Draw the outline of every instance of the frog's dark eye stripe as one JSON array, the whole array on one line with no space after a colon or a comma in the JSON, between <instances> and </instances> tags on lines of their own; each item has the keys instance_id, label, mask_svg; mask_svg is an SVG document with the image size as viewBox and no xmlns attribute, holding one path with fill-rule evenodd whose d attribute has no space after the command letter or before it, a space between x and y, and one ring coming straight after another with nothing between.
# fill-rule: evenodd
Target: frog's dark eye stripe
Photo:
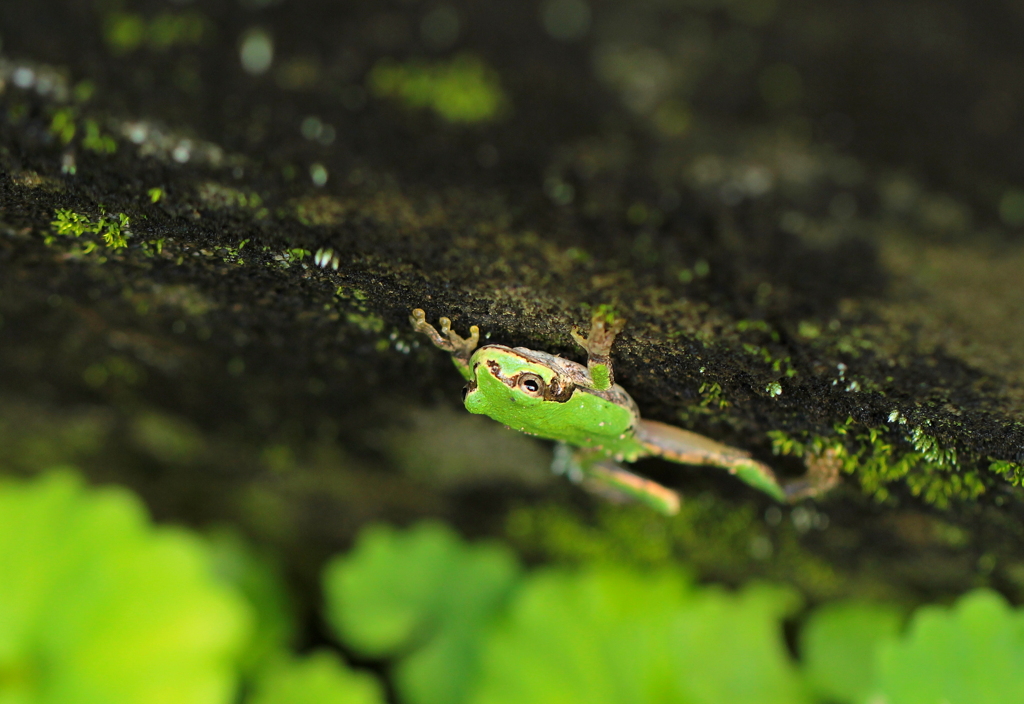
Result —
<instances>
[{"instance_id":1,"label":"frog's dark eye stripe","mask_svg":"<svg viewBox=\"0 0 1024 704\"><path fill-rule=\"evenodd\" d=\"M512 377L508 377L503 374L500 364L494 360L487 360L486 363L491 375L503 383L511 388L516 388L520 377L520 374L513 375Z\"/></svg>"},{"instance_id":2,"label":"frog's dark eye stripe","mask_svg":"<svg viewBox=\"0 0 1024 704\"><path fill-rule=\"evenodd\" d=\"M576 387L572 382L564 380L559 377L555 377L547 386L544 393L544 399L548 401L553 401L563 403L567 401L571 398Z\"/></svg>"},{"instance_id":3,"label":"frog's dark eye stripe","mask_svg":"<svg viewBox=\"0 0 1024 704\"><path fill-rule=\"evenodd\" d=\"M491 374L497 379L511 388L516 389L530 396L548 401L563 403L571 398L576 387L574 383L556 375L548 384L540 375L530 372L521 372L510 377L504 375L499 364L493 360L487 360L486 363Z\"/></svg>"}]
</instances>

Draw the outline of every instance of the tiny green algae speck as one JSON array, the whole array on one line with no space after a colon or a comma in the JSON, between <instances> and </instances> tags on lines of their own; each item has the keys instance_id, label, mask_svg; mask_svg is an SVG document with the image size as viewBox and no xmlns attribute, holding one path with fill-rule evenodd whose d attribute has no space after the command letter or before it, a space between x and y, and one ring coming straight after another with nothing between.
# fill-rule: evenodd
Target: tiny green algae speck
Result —
<instances>
[{"instance_id":1,"label":"tiny green algae speck","mask_svg":"<svg viewBox=\"0 0 1024 704\"><path fill-rule=\"evenodd\" d=\"M353 326L363 333L376 335L382 333L385 327L385 320L371 310L366 303L369 297L362 289L338 286L334 295L334 303L338 308L343 310L342 315L347 323ZM381 347L386 348L386 339Z\"/></svg>"},{"instance_id":2,"label":"tiny green algae speck","mask_svg":"<svg viewBox=\"0 0 1024 704\"><path fill-rule=\"evenodd\" d=\"M211 22L197 10L179 12L163 12L148 20L140 14L128 12L111 12L104 19L104 38L108 48L115 55L128 54L144 46L155 51L164 51L175 46L187 46L198 45L211 34Z\"/></svg>"},{"instance_id":3,"label":"tiny green algae speck","mask_svg":"<svg viewBox=\"0 0 1024 704\"><path fill-rule=\"evenodd\" d=\"M251 210L257 219L267 218L269 211L263 204L263 200L259 194L253 191L245 191L212 181L208 181L200 185L197 191L197 195L204 205L215 210L233 208ZM152 197L152 190L149 195Z\"/></svg>"},{"instance_id":4,"label":"tiny green algae speck","mask_svg":"<svg viewBox=\"0 0 1024 704\"><path fill-rule=\"evenodd\" d=\"M76 136L80 136L80 143L83 149L99 154L114 154L117 150L117 143L113 136L104 132L96 119L90 118L79 119L78 110L74 107L65 107L54 111L49 128L50 133L63 145L68 145L74 140Z\"/></svg>"},{"instance_id":5,"label":"tiny green algae speck","mask_svg":"<svg viewBox=\"0 0 1024 704\"><path fill-rule=\"evenodd\" d=\"M62 144L67 145L72 141L76 133L77 129L75 121L75 111L71 108L65 108L56 111L51 119L50 131Z\"/></svg>"},{"instance_id":6,"label":"tiny green algae speck","mask_svg":"<svg viewBox=\"0 0 1024 704\"><path fill-rule=\"evenodd\" d=\"M87 150L100 154L114 154L117 150L117 144L113 137L108 134L104 134L100 128L99 124L96 120L87 118L83 121L84 129L84 134L82 138L82 147Z\"/></svg>"},{"instance_id":7,"label":"tiny green algae speck","mask_svg":"<svg viewBox=\"0 0 1024 704\"><path fill-rule=\"evenodd\" d=\"M473 123L487 121L496 117L508 101L501 88L496 72L475 55L463 53L447 61L428 63L399 63L389 59L382 59L370 70L368 80L371 93L377 97L397 98L410 108L431 108L444 119L453 123Z\"/></svg>"}]
</instances>

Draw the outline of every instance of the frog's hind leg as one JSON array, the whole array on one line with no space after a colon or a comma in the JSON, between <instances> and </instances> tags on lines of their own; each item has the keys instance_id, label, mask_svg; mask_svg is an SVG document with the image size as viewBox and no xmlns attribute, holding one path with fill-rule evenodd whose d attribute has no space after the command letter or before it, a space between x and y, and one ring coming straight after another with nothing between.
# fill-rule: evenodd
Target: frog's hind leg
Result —
<instances>
[{"instance_id":1,"label":"frog's hind leg","mask_svg":"<svg viewBox=\"0 0 1024 704\"><path fill-rule=\"evenodd\" d=\"M645 504L665 515L676 515L680 507L680 497L676 492L655 482L630 472L611 460L583 450L576 450L564 443L559 443L556 447L552 469L558 474L562 474L591 491L609 498L618 499L628 498Z\"/></svg>"},{"instance_id":2,"label":"frog's hind leg","mask_svg":"<svg viewBox=\"0 0 1024 704\"><path fill-rule=\"evenodd\" d=\"M742 450L719 443L704 436L656 421L640 420L635 429L636 437L651 455L684 464L716 466L725 469L746 483L781 502L785 502L790 498L788 493L780 484L770 467L752 458L750 454Z\"/></svg>"}]
</instances>

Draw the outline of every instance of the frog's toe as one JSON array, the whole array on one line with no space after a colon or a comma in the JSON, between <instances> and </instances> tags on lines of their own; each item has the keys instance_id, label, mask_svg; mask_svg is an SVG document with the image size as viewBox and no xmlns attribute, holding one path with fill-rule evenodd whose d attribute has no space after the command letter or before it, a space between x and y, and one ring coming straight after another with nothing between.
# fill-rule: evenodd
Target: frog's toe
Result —
<instances>
[{"instance_id":1,"label":"frog's toe","mask_svg":"<svg viewBox=\"0 0 1024 704\"><path fill-rule=\"evenodd\" d=\"M417 308L412 311L409 320L415 332L428 335L437 344L436 340L441 338L435 327L426 321L425 310ZM442 318L442 330L444 327L443 322L447 319Z\"/></svg>"},{"instance_id":2,"label":"frog's toe","mask_svg":"<svg viewBox=\"0 0 1024 704\"><path fill-rule=\"evenodd\" d=\"M444 336L432 325L426 321L425 312L421 309L417 308L412 311L409 319L414 331L426 335L436 347L449 352L453 351L452 343L445 337L450 337L450 333ZM450 322L445 318L441 318L441 322L442 332L449 332ZM447 321L449 326L444 325Z\"/></svg>"},{"instance_id":3,"label":"frog's toe","mask_svg":"<svg viewBox=\"0 0 1024 704\"><path fill-rule=\"evenodd\" d=\"M615 339L625 326L626 320L622 318L615 318L609 319L601 314L596 314L592 319L589 333L586 339L575 330L573 332L573 338L592 356L608 356Z\"/></svg>"},{"instance_id":4,"label":"frog's toe","mask_svg":"<svg viewBox=\"0 0 1024 704\"><path fill-rule=\"evenodd\" d=\"M592 320L592 331L596 331L601 336L614 338L623 330L626 323L626 319L618 317L608 318L604 316L595 316Z\"/></svg>"},{"instance_id":5,"label":"frog's toe","mask_svg":"<svg viewBox=\"0 0 1024 704\"><path fill-rule=\"evenodd\" d=\"M795 503L803 499L816 496L819 493L813 483L804 479L796 479L785 484L783 488L785 493L785 502L790 503Z\"/></svg>"}]
</instances>

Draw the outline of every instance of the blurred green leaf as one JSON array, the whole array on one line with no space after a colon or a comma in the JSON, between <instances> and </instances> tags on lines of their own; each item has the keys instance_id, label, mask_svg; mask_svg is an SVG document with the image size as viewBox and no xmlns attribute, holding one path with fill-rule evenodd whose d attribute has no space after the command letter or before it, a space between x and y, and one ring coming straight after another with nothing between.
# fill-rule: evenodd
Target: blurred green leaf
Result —
<instances>
[{"instance_id":1,"label":"blurred green leaf","mask_svg":"<svg viewBox=\"0 0 1024 704\"><path fill-rule=\"evenodd\" d=\"M898 634L903 620L903 613L897 606L889 604L850 601L823 605L812 613L800 632L800 651L803 662L803 669L812 688L822 697L841 702L862 702L868 697L875 681L875 653L879 643Z\"/></svg>"},{"instance_id":2,"label":"blurred green leaf","mask_svg":"<svg viewBox=\"0 0 1024 704\"><path fill-rule=\"evenodd\" d=\"M692 589L678 573L666 571L648 574L605 568L577 574L553 571L534 576L518 593L506 618L485 645L480 683L470 700L474 704L546 703L584 701L593 704L648 703L729 704L789 704L807 701L783 644L780 617L798 604L790 591L758 585L734 595L715 589Z\"/></svg>"},{"instance_id":3,"label":"blurred green leaf","mask_svg":"<svg viewBox=\"0 0 1024 704\"><path fill-rule=\"evenodd\" d=\"M87 490L67 471L27 483L0 481L0 633L0 702L96 704L186 702L193 704L213 704L231 701L236 682L235 662L249 632L249 613L243 600L213 578L203 543L182 531L152 526L135 496L121 489Z\"/></svg>"},{"instance_id":4,"label":"blurred green leaf","mask_svg":"<svg viewBox=\"0 0 1024 704\"><path fill-rule=\"evenodd\" d=\"M407 704L455 704L462 701L476 675L481 635L519 577L520 569L510 551L498 545L466 545L446 526L428 522L403 533L386 526L374 526L364 531L352 553L335 559L325 570L325 592L329 621L344 642L369 657L402 656L394 671L396 687Z\"/></svg>"},{"instance_id":5,"label":"blurred green leaf","mask_svg":"<svg viewBox=\"0 0 1024 704\"><path fill-rule=\"evenodd\" d=\"M249 602L255 616L252 636L240 658L240 666L244 673L252 673L272 661L287 656L296 632L294 609L276 560L250 546L237 531L223 527L210 532L208 539L212 565L215 574L236 588Z\"/></svg>"},{"instance_id":6,"label":"blurred green leaf","mask_svg":"<svg viewBox=\"0 0 1024 704\"><path fill-rule=\"evenodd\" d=\"M684 608L677 619L670 647L674 653L680 688L685 695L681 701L709 704L726 701L732 704L786 704L809 701L802 681L789 656L783 639L782 620L800 607L800 599L793 590L780 586L754 583L735 593L728 593L716 587L703 587L688 608Z\"/></svg>"},{"instance_id":7,"label":"blurred green leaf","mask_svg":"<svg viewBox=\"0 0 1024 704\"><path fill-rule=\"evenodd\" d=\"M304 658L283 660L267 668L265 674L259 678L252 696L247 699L247 704L384 704L385 700L380 684L372 675L351 670L333 653L326 651L317 651Z\"/></svg>"},{"instance_id":8,"label":"blurred green leaf","mask_svg":"<svg viewBox=\"0 0 1024 704\"><path fill-rule=\"evenodd\" d=\"M506 618L498 625L484 648L479 686L470 700L473 704L581 702L591 703L671 701L663 698L672 691L672 657L668 647L672 618L683 602L690 598L687 584L678 574L666 572L645 575L609 569L580 575L552 570L535 574L514 598Z\"/></svg>"},{"instance_id":9,"label":"blurred green leaf","mask_svg":"<svg viewBox=\"0 0 1024 704\"><path fill-rule=\"evenodd\" d=\"M891 638L880 645L877 662L878 672L876 699L891 704L1001 704L1024 701L1024 612L1013 610L998 593L980 588L961 597L951 609L929 606L922 607L914 613L906 635L901 639Z\"/></svg>"}]
</instances>

